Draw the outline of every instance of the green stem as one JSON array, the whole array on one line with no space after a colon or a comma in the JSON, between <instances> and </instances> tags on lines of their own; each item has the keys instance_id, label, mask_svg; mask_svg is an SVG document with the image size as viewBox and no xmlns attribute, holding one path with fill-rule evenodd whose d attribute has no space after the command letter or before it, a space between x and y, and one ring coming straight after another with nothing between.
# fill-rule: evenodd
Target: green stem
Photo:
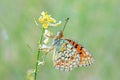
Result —
<instances>
[{"instance_id":1,"label":"green stem","mask_svg":"<svg viewBox=\"0 0 120 80\"><path fill-rule=\"evenodd\" d=\"M36 60L35 69L34 76L34 80L38 79L37 78L38 66L39 61L39 57L41 53L41 51L38 47L38 50ZM39 44L42 44L43 37L44 29L45 28L42 28L41 33Z\"/></svg>"}]
</instances>

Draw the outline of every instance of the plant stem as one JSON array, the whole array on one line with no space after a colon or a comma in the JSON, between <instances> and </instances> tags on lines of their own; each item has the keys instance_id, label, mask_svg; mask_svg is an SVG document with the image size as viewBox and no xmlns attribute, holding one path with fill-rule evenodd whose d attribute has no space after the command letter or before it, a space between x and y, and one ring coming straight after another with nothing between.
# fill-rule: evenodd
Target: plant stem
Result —
<instances>
[{"instance_id":1,"label":"plant stem","mask_svg":"<svg viewBox=\"0 0 120 80\"><path fill-rule=\"evenodd\" d=\"M37 73L38 69L39 57L41 53L41 51L38 47L38 50L36 60L35 69L34 76L34 80L37 80ZM42 44L43 37L44 29L45 28L42 28L41 33L39 44Z\"/></svg>"}]
</instances>

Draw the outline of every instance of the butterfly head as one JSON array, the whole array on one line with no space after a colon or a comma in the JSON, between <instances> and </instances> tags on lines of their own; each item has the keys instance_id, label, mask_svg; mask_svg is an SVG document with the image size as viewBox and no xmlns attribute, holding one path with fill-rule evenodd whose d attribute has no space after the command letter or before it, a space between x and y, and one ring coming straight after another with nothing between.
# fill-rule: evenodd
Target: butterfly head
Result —
<instances>
[{"instance_id":1,"label":"butterfly head","mask_svg":"<svg viewBox=\"0 0 120 80\"><path fill-rule=\"evenodd\" d=\"M58 33L57 31L57 35L55 36L55 40L59 40L60 39L64 36L63 33L67 23L69 19L68 17L65 21L65 23L62 31L61 29Z\"/></svg>"},{"instance_id":2,"label":"butterfly head","mask_svg":"<svg viewBox=\"0 0 120 80\"><path fill-rule=\"evenodd\" d=\"M63 36L63 31L61 30L58 32L57 33L55 37L55 39L61 39L64 35Z\"/></svg>"}]
</instances>

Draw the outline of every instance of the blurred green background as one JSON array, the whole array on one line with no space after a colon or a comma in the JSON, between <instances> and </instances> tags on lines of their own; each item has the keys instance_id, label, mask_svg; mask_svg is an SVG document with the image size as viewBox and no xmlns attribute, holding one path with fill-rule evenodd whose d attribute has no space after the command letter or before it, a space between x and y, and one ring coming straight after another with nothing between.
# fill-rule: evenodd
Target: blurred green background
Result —
<instances>
[{"instance_id":1,"label":"blurred green background","mask_svg":"<svg viewBox=\"0 0 120 80\"><path fill-rule=\"evenodd\" d=\"M89 0L91 1L85 0L0 0L0 80L26 80L26 75L28 70L36 68L35 67L36 53L32 53L37 51L37 43L39 39L40 33L40 29L36 26L34 22L34 18L38 19L42 11L46 11L54 17L57 21L61 19L64 24L64 20L68 17L70 18L64 33L66 38L70 38L78 42L83 45L91 52L95 59L95 62L93 66L87 67L83 67L77 68L72 71L68 72L64 72L54 69L52 62L52 53L47 55L45 59L45 64L39 67L38 80L93 80L119 80L120 78L120 52L120 35L120 0ZM54 34L55 33L64 27L60 27L53 29ZM30 45L32 49L32 51L26 46ZM39 27L41 26L40 24Z\"/></svg>"}]
</instances>

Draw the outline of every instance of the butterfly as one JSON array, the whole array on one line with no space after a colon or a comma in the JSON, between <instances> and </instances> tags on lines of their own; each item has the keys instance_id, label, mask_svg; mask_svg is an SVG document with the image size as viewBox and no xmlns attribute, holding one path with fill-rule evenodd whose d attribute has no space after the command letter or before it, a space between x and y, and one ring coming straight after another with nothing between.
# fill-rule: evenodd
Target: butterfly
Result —
<instances>
[{"instance_id":1,"label":"butterfly","mask_svg":"<svg viewBox=\"0 0 120 80\"><path fill-rule=\"evenodd\" d=\"M92 56L84 47L73 40L69 39L64 39L63 36L63 32L61 29L54 38L52 46L52 48L48 51L53 50L53 62L55 69L58 69L64 71L70 71L77 67L86 66L91 66L89 65L93 64L94 60Z\"/></svg>"},{"instance_id":2,"label":"butterfly","mask_svg":"<svg viewBox=\"0 0 120 80\"><path fill-rule=\"evenodd\" d=\"M69 39L63 38L64 35L63 32L67 22L69 19L68 17L64 26L63 30L61 30L58 32L57 33L55 36L47 36L50 38L54 38L53 41L52 47L47 50L49 53L52 49L53 51L53 62L55 69L61 70L64 71L70 71L77 67L85 66L89 66L94 63L94 60L91 54L80 44L79 44L73 40Z\"/></svg>"}]
</instances>

